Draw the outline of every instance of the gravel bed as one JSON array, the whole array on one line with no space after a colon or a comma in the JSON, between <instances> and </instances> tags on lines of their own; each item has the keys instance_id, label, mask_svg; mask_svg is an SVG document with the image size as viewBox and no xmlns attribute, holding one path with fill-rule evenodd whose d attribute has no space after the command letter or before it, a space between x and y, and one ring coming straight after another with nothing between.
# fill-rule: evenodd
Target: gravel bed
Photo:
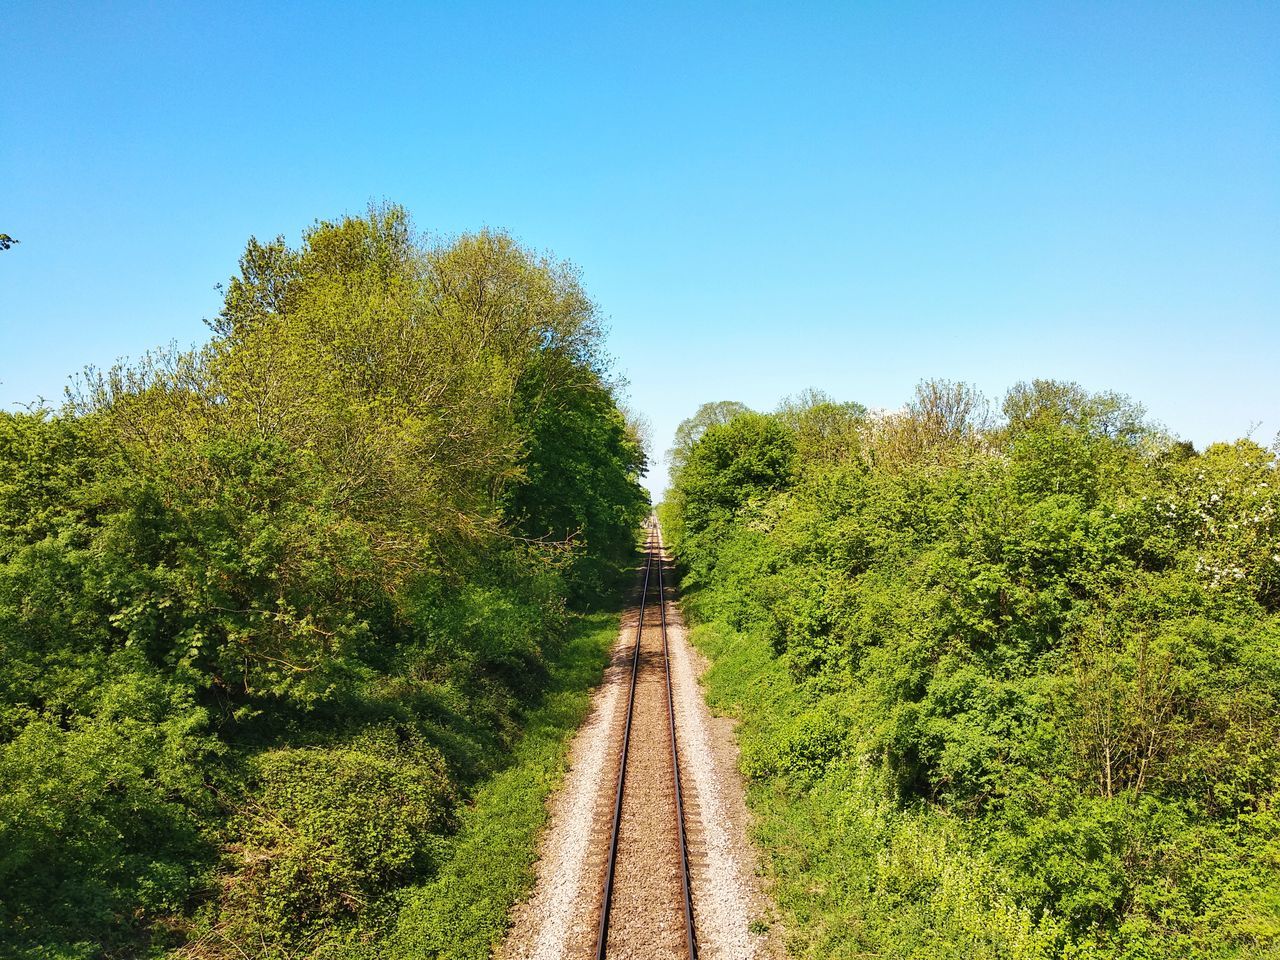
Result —
<instances>
[{"instance_id":1,"label":"gravel bed","mask_svg":"<svg viewBox=\"0 0 1280 960\"><path fill-rule=\"evenodd\" d=\"M677 605L667 600L668 638L699 953L706 960L784 957L771 907L758 882L755 852L746 837L749 823L731 721L710 716L697 679L705 665L689 644ZM509 960L574 960L593 957L618 766L637 610L634 605L625 616L605 679L594 694L591 712L571 745L569 775L551 803L551 821L541 843L535 891L513 914L513 926L498 955ZM664 681L658 608L652 604L646 611L610 924L609 957L618 960L686 957Z\"/></svg>"}]
</instances>

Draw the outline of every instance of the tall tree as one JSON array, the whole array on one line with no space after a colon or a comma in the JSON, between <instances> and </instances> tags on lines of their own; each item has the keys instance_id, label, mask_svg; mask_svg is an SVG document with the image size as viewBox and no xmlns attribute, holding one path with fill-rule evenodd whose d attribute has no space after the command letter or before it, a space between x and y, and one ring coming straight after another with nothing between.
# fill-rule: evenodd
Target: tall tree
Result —
<instances>
[{"instance_id":1,"label":"tall tree","mask_svg":"<svg viewBox=\"0 0 1280 960\"><path fill-rule=\"evenodd\" d=\"M727 424L736 416L750 411L747 406L737 401L715 401L702 404L694 414L680 423L675 432L673 446L667 451L667 457L672 485L675 486L678 475L686 463L690 453L707 429L713 426Z\"/></svg>"}]
</instances>

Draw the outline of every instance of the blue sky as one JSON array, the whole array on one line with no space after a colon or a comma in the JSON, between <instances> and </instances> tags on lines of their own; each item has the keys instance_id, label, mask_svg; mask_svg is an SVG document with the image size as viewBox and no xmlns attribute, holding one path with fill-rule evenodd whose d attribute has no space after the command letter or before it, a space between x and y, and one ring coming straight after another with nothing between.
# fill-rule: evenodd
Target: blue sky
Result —
<instances>
[{"instance_id":1,"label":"blue sky","mask_svg":"<svg viewBox=\"0 0 1280 960\"><path fill-rule=\"evenodd\" d=\"M1172 430L1200 444L1249 433L1268 444L1280 426L1280 11L1276 3L749 4L650 5L18 3L0 9L0 229L23 242L0 256L0 405L60 396L67 374L169 341L198 342L248 235L298 237L305 225L387 199L407 205L420 227L446 234L491 225L576 263L610 323L609 348L664 449L676 424L707 399L739 399L761 409L808 385L875 407L898 407L924 376L969 380L996 397L1017 380L1046 375L1130 393Z\"/></svg>"}]
</instances>

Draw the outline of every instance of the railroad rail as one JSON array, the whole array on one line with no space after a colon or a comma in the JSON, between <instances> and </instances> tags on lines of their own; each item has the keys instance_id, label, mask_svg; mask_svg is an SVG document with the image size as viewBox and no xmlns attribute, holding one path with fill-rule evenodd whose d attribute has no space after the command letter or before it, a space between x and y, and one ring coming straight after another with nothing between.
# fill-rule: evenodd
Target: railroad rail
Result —
<instances>
[{"instance_id":1,"label":"railroad rail","mask_svg":"<svg viewBox=\"0 0 1280 960\"><path fill-rule=\"evenodd\" d=\"M663 577L662 543L657 524L652 522L646 546L646 559L631 666L628 697L618 771L609 849L606 867L595 955L597 960L606 960L611 907L622 817L637 677L639 670L641 646L645 625L645 614L651 583L655 582L659 610L671 759L674 787L674 813L676 820L687 949L690 960L697 960L697 941L695 929L686 834L667 631L666 600Z\"/></svg>"}]
</instances>

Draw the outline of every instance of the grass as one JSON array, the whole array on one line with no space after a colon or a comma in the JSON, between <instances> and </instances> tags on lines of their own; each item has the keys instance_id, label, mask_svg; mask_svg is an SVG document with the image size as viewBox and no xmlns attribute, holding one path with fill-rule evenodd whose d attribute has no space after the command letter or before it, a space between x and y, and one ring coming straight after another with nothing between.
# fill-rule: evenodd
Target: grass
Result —
<instances>
[{"instance_id":1,"label":"grass","mask_svg":"<svg viewBox=\"0 0 1280 960\"><path fill-rule=\"evenodd\" d=\"M829 704L794 681L765 640L717 621L699 622L697 597L685 604L692 623L691 639L712 661L704 680L712 709L738 719L743 768L748 778L748 801L771 892L781 914L788 951L793 958L844 960L869 957L908 960L1034 960L1059 955L1060 932L1054 924L1033 917L1001 894L998 871L966 842L958 824L934 810L900 808L876 767L853 759L832 764L815 778L806 767L779 765L778 759Z\"/></svg>"},{"instance_id":2,"label":"grass","mask_svg":"<svg viewBox=\"0 0 1280 960\"><path fill-rule=\"evenodd\" d=\"M538 705L525 717L525 732L515 748L511 764L480 785L462 818L461 828L451 842L448 862L432 882L407 892L387 954L395 960L487 960L495 944L505 935L511 908L532 889L538 840L548 817L545 801L566 776L568 743L586 715L592 688L599 682L620 622L617 613L596 613L581 617L552 668L550 685Z\"/></svg>"}]
</instances>

